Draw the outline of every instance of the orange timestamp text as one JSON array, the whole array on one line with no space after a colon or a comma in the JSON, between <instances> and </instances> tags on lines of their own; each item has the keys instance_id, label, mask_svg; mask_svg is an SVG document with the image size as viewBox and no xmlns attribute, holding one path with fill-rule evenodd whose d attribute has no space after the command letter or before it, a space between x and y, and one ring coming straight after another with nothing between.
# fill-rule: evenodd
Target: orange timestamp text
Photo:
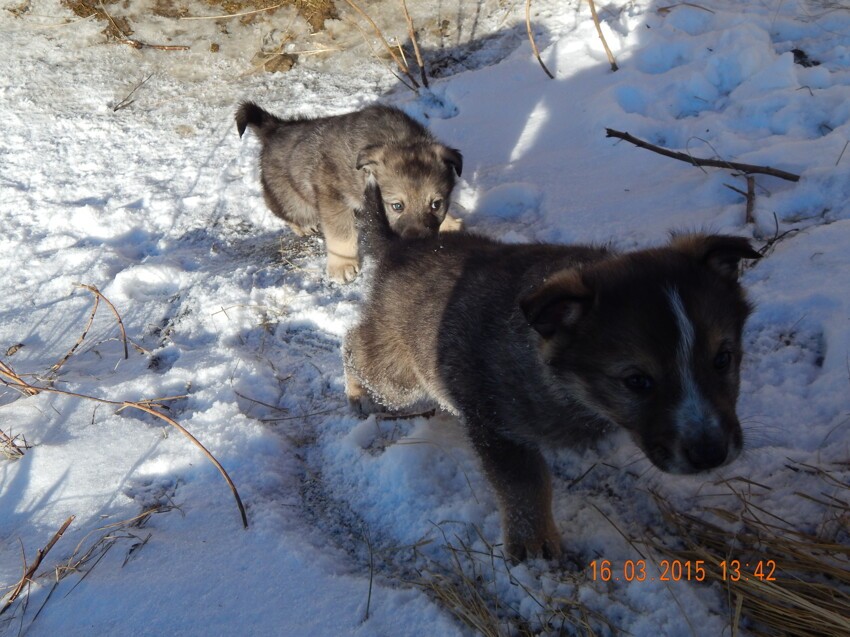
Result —
<instances>
[{"instance_id":1,"label":"orange timestamp text","mask_svg":"<svg viewBox=\"0 0 850 637\"><path fill-rule=\"evenodd\" d=\"M664 559L652 564L652 570L648 569L647 560L625 560L619 567L610 560L593 560L589 565L589 573L591 580L608 582L679 581L704 581L708 579L717 579L734 582L751 580L776 581L777 563L773 560L740 561L736 559L723 561L716 563L709 563L704 560L694 560Z\"/></svg>"}]
</instances>

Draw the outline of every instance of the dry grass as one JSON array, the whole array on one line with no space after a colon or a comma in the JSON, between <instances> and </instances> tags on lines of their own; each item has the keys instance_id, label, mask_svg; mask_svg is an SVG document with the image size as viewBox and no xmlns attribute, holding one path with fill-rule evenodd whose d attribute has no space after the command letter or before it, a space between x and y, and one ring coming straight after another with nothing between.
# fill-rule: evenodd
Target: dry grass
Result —
<instances>
[{"instance_id":1,"label":"dry grass","mask_svg":"<svg viewBox=\"0 0 850 637\"><path fill-rule=\"evenodd\" d=\"M0 361L0 384L20 392L25 396L33 396L43 393L52 393L91 401L117 407L117 413L127 409L141 411L163 421L177 430L202 452L221 474L231 491L240 514L244 528L248 527L247 514L237 489L226 470L206 447L186 429L164 412L168 409L166 403L186 396L173 396L151 399L143 399L135 401L114 400L58 389L52 386L53 380L50 376L38 384L25 380L22 376L38 376L34 374L19 374L7 363ZM121 316L113 304L94 286L83 284L74 284L78 287L85 289L94 294L95 302L87 323L81 335L66 355L57 363L52 366L50 371L53 375L71 358L85 338L92 324L101 301L110 308L115 317L122 338L124 358L128 357L128 341ZM17 444L14 439L5 434L0 439L5 455L17 453L21 456L24 448Z\"/></svg>"},{"instance_id":2,"label":"dry grass","mask_svg":"<svg viewBox=\"0 0 850 637\"><path fill-rule=\"evenodd\" d=\"M442 537L442 545L450 559L448 564L435 561L421 554L416 577L405 581L424 592L458 620L478 634L493 637L508 635L527 637L544 634L591 636L618 631L605 617L585 606L578 598L579 586L585 579L584 573L567 571L546 574L558 584L556 588L573 591L573 595L546 594L543 590L531 590L511 574L511 566L500 547L488 543L476 528L473 537L449 536L443 525L436 526ZM515 590L514 597L531 599L538 607L531 619L498 593L507 586ZM484 542L485 550L477 550L473 548L473 540Z\"/></svg>"},{"instance_id":3,"label":"dry grass","mask_svg":"<svg viewBox=\"0 0 850 637\"><path fill-rule=\"evenodd\" d=\"M740 505L736 512L717 508L704 507L692 514L674 510L660 497L656 498L660 509L681 543L675 547L656 540L648 544L668 556L682 560L704 560L707 580L723 587L729 600L733 634L740 630L738 618L743 618L750 634L789 637L845 637L850 634L850 492L850 485L831 471L805 465L792 465L790 469L815 475L822 479L825 488L818 495L796 492L792 497L798 499L802 510L810 511L813 502L822 512L817 525L810 517L805 520L784 520L760 505L756 493L745 493L726 483ZM740 577L729 564L732 560L740 561ZM727 565L725 575L721 564L725 561ZM718 523L707 521L712 515ZM846 466L838 468L846 473Z\"/></svg>"},{"instance_id":4,"label":"dry grass","mask_svg":"<svg viewBox=\"0 0 850 637\"><path fill-rule=\"evenodd\" d=\"M9 435L0 429L0 453L8 459L13 460L21 458L30 447L27 443L25 438L22 434Z\"/></svg>"},{"instance_id":5,"label":"dry grass","mask_svg":"<svg viewBox=\"0 0 850 637\"><path fill-rule=\"evenodd\" d=\"M25 632L23 624L29 605L30 586L37 580L53 580L52 586L39 607L30 620L29 628L49 601L61 581L70 575L81 574L80 578L66 594L70 594L92 571L114 546L120 543L129 544L122 566L135 557L147 543L151 536L150 532L143 536L140 532L153 515L173 510L176 506L169 504L148 507L136 516L100 527L85 535L68 557L61 560L49 569L41 573L36 572L47 554L56 544L73 521L75 516L70 516L54 535L46 546L38 551L32 563L27 563L26 558L22 556L24 575L6 596L6 600L0 608L0 615L11 609L11 615L3 620L9 626L13 620L20 625L19 635Z\"/></svg>"}]
</instances>

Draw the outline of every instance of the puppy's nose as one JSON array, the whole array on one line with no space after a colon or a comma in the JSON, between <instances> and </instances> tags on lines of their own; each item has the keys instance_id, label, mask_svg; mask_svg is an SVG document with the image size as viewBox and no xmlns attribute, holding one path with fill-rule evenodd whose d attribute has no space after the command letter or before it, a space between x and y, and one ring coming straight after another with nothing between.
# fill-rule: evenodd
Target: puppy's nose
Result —
<instances>
[{"instance_id":1,"label":"puppy's nose","mask_svg":"<svg viewBox=\"0 0 850 637\"><path fill-rule=\"evenodd\" d=\"M417 225L409 225L401 230L400 235L404 238L425 238L434 236L437 232L438 226L434 228L425 227Z\"/></svg>"},{"instance_id":2,"label":"puppy's nose","mask_svg":"<svg viewBox=\"0 0 850 637\"><path fill-rule=\"evenodd\" d=\"M726 461L729 445L724 436L719 436L704 435L684 447L684 454L687 460L696 471L705 471L722 465Z\"/></svg>"},{"instance_id":3,"label":"puppy's nose","mask_svg":"<svg viewBox=\"0 0 850 637\"><path fill-rule=\"evenodd\" d=\"M440 227L441 221L439 218L432 214L426 214L423 220L424 227L433 233L436 233Z\"/></svg>"}]
</instances>

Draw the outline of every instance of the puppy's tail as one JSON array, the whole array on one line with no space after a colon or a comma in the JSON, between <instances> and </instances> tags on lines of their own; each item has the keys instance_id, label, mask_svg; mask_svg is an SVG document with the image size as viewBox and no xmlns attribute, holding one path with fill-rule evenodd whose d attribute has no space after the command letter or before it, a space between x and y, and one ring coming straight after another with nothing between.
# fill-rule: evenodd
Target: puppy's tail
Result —
<instances>
[{"instance_id":1,"label":"puppy's tail","mask_svg":"<svg viewBox=\"0 0 850 637\"><path fill-rule=\"evenodd\" d=\"M356 212L357 226L359 238L360 253L375 257L380 257L387 247L400 238L393 232L388 221L380 188L375 179L370 175L367 179L361 206Z\"/></svg>"},{"instance_id":2,"label":"puppy's tail","mask_svg":"<svg viewBox=\"0 0 850 637\"><path fill-rule=\"evenodd\" d=\"M251 127L262 138L277 128L284 121L276 116L268 112L251 101L245 101L240 106L235 115L238 133L242 137L247 127Z\"/></svg>"}]
</instances>

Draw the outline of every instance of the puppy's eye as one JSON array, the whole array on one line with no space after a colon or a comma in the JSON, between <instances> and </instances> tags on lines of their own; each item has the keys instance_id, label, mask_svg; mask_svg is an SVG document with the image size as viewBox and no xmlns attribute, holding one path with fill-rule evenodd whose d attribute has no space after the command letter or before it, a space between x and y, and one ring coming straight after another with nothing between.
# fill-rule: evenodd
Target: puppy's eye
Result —
<instances>
[{"instance_id":1,"label":"puppy's eye","mask_svg":"<svg viewBox=\"0 0 850 637\"><path fill-rule=\"evenodd\" d=\"M431 202L431 206L430 206L432 210L438 210L442 207L443 203L443 199L436 199Z\"/></svg>"},{"instance_id":2,"label":"puppy's eye","mask_svg":"<svg viewBox=\"0 0 850 637\"><path fill-rule=\"evenodd\" d=\"M404 209L404 204L400 202L395 202L391 203L391 209L396 212L402 212Z\"/></svg>"},{"instance_id":3,"label":"puppy's eye","mask_svg":"<svg viewBox=\"0 0 850 637\"><path fill-rule=\"evenodd\" d=\"M637 394L645 395L651 392L654 388L654 382L652 378L644 374L636 373L628 376L622 379L623 384L631 391Z\"/></svg>"},{"instance_id":4,"label":"puppy's eye","mask_svg":"<svg viewBox=\"0 0 850 637\"><path fill-rule=\"evenodd\" d=\"M714 367L717 371L722 372L726 371L730 366L732 362L732 353L728 351L720 351L715 357L713 363Z\"/></svg>"}]
</instances>

